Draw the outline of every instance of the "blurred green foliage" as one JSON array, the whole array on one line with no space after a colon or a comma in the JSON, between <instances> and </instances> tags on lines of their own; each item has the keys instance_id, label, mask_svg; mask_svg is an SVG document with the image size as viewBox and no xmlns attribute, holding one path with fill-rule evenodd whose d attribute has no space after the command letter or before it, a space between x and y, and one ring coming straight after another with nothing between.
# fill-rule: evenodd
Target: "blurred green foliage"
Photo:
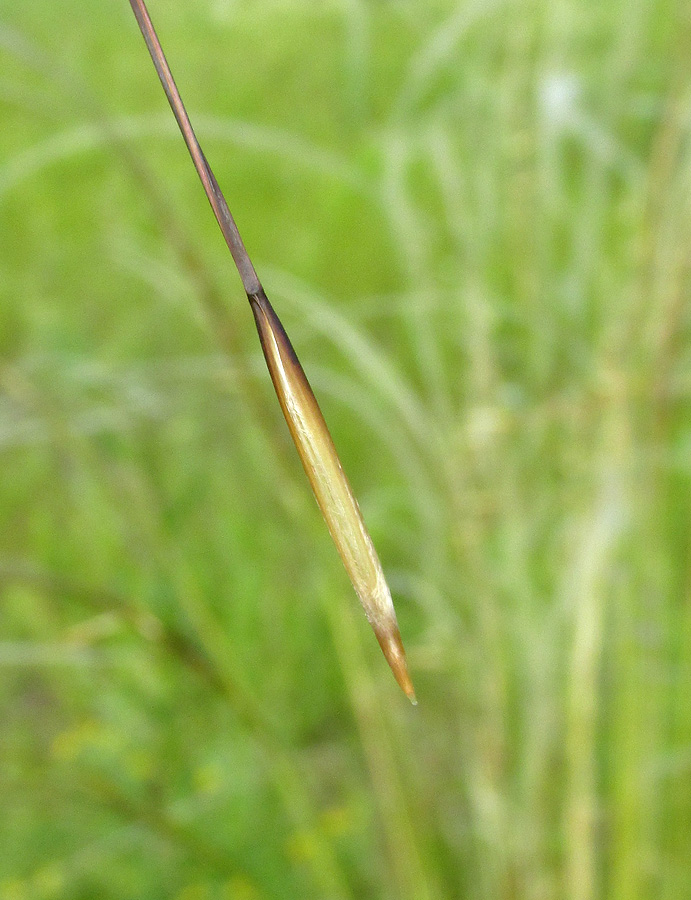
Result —
<instances>
[{"instance_id":1,"label":"blurred green foliage","mask_svg":"<svg viewBox=\"0 0 691 900\"><path fill-rule=\"evenodd\" d=\"M0 6L0 793L0 900L131 898L194 900L293 898L680 900L691 885L691 350L689 339L691 232L691 30L685 5L667 0L512 2L151 0L151 12L194 123L265 285L313 382L391 582L420 704L412 710L390 676L318 515L264 369L247 304L126 2L2 2Z\"/></svg>"}]
</instances>

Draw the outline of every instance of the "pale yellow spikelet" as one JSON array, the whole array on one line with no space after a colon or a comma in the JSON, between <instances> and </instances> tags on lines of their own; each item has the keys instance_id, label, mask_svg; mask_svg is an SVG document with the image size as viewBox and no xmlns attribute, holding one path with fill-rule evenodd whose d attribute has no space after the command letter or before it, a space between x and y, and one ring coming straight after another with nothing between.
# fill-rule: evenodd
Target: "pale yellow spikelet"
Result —
<instances>
[{"instance_id":1,"label":"pale yellow spikelet","mask_svg":"<svg viewBox=\"0 0 691 900\"><path fill-rule=\"evenodd\" d=\"M378 557L347 478L344 472L322 413L290 341L264 292L260 291L250 298L265 358L281 407L301 460L330 533L385 656L400 686L414 703L415 698L390 592Z\"/></svg>"},{"instance_id":2,"label":"pale yellow spikelet","mask_svg":"<svg viewBox=\"0 0 691 900\"><path fill-rule=\"evenodd\" d=\"M198 142L147 10L144 0L129 0L164 89L210 203L232 255L253 311L264 354L279 401L298 452L331 535L384 654L399 684L411 701L416 702L391 596L381 565L342 467L321 411L288 337L265 294L224 197Z\"/></svg>"}]
</instances>

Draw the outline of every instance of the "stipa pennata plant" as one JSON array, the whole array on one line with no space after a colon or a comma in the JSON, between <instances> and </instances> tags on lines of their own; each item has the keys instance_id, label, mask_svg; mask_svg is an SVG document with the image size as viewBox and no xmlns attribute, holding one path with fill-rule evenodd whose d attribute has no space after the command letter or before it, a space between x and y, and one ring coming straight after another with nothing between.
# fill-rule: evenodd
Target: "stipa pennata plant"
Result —
<instances>
[{"instance_id":1,"label":"stipa pennata plant","mask_svg":"<svg viewBox=\"0 0 691 900\"><path fill-rule=\"evenodd\" d=\"M291 343L260 282L222 192L198 142L144 2L140 0L129 0L169 102L205 191L235 263L253 312L264 356L288 427L328 528L377 639L398 683L412 702L416 701L391 595L378 557L347 478L344 472L323 415Z\"/></svg>"}]
</instances>

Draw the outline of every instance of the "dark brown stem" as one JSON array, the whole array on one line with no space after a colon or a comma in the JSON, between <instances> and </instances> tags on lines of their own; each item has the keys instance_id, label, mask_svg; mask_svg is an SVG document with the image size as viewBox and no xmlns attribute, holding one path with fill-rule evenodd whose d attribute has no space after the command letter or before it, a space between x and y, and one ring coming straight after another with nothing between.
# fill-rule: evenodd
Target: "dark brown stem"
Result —
<instances>
[{"instance_id":1,"label":"dark brown stem","mask_svg":"<svg viewBox=\"0 0 691 900\"><path fill-rule=\"evenodd\" d=\"M196 169L237 268L245 290L248 296L262 290L262 286L242 240L235 222L220 188L199 144L146 7L143 0L129 0L157 72Z\"/></svg>"}]
</instances>

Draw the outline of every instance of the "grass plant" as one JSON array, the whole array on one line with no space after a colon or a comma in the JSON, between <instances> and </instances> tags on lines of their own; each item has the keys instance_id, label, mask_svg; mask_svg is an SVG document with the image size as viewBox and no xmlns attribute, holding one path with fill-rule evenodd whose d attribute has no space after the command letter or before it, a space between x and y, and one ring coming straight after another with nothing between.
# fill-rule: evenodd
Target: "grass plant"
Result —
<instances>
[{"instance_id":1,"label":"grass plant","mask_svg":"<svg viewBox=\"0 0 691 900\"><path fill-rule=\"evenodd\" d=\"M410 709L383 665L312 499L271 391L250 319L173 122L161 114L160 92L126 3L0 2L0 600L0 900L39 898L350 898L514 900L680 900L691 884L691 382L688 303L691 202L689 175L689 24L683 6L666 0L453 2L157 2L151 11L208 158L318 395L391 585L420 704Z\"/></svg>"}]
</instances>

